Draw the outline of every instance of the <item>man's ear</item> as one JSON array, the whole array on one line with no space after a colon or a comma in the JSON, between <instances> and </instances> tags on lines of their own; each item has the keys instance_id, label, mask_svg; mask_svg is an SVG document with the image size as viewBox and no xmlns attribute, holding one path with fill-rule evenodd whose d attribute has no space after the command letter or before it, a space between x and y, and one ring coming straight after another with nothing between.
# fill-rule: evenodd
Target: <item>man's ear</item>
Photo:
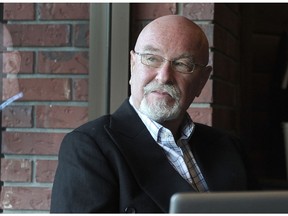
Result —
<instances>
[{"instance_id":1,"label":"man's ear","mask_svg":"<svg viewBox=\"0 0 288 216\"><path fill-rule=\"evenodd\" d=\"M200 76L200 81L198 86L198 90L196 94L196 97L199 97L202 91L202 90L204 87L210 76L212 69L212 67L210 66L206 66L206 67L202 69Z\"/></svg>"},{"instance_id":2,"label":"man's ear","mask_svg":"<svg viewBox=\"0 0 288 216\"><path fill-rule=\"evenodd\" d=\"M9 51L5 53L3 57L3 66L4 73L11 74L15 74L19 72L20 71L21 61L21 57L19 52L15 51Z\"/></svg>"},{"instance_id":3,"label":"man's ear","mask_svg":"<svg viewBox=\"0 0 288 216\"><path fill-rule=\"evenodd\" d=\"M132 74L134 70L135 62L135 57L134 52L132 49L130 52L130 78L129 83L131 86L132 82L132 77L133 75Z\"/></svg>"},{"instance_id":4,"label":"man's ear","mask_svg":"<svg viewBox=\"0 0 288 216\"><path fill-rule=\"evenodd\" d=\"M134 69L135 63L135 55L133 50L131 50L130 53L130 72L132 73Z\"/></svg>"}]
</instances>

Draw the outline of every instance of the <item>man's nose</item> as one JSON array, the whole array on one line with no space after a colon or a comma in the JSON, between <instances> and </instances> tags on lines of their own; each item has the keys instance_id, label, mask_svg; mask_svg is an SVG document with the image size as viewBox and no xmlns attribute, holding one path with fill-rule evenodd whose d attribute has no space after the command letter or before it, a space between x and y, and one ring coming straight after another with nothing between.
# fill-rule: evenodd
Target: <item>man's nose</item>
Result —
<instances>
[{"instance_id":1,"label":"man's nose","mask_svg":"<svg viewBox=\"0 0 288 216\"><path fill-rule=\"evenodd\" d=\"M164 62L163 63L160 68L159 67L157 71L156 80L160 83L165 84L169 83L173 83L174 76L174 72L172 68L171 63L171 62L167 60Z\"/></svg>"}]
</instances>

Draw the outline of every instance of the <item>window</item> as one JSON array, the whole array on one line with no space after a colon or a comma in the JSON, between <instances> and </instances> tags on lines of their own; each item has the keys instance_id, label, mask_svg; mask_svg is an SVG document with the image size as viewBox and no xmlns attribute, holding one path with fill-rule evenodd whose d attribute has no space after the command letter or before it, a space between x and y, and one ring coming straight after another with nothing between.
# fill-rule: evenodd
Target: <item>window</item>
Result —
<instances>
[{"instance_id":1,"label":"window","mask_svg":"<svg viewBox=\"0 0 288 216\"><path fill-rule=\"evenodd\" d=\"M98 3L90 5L90 43L89 60L90 64L89 81L89 118L90 120L102 115L113 112L123 101L128 95L129 63L129 4L123 3L111 3L107 4Z\"/></svg>"}]
</instances>

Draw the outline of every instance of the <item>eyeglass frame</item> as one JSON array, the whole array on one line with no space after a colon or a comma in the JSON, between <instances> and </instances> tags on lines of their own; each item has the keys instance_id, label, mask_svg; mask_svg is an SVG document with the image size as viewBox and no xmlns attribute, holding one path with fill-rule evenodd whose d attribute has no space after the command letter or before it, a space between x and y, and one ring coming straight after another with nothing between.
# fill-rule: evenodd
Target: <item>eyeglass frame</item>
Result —
<instances>
[{"instance_id":1,"label":"eyeglass frame","mask_svg":"<svg viewBox=\"0 0 288 216\"><path fill-rule=\"evenodd\" d=\"M179 60L180 59L182 58L171 60L169 60L165 58L160 55L149 53L144 53L136 52L135 50L131 50L137 55L140 56L140 60L142 64L150 67L156 68L160 68L166 60L167 61L168 61L173 69L174 70L180 73L187 74L192 74L194 71L197 65L198 66L203 68L207 66L206 65L198 64L199 63L190 62L192 66L193 64L193 69L189 72L187 72L179 71L174 68L175 66L173 64L174 62ZM143 63L142 58L145 55L150 55L160 57L162 60L161 65L158 67L157 67Z\"/></svg>"}]
</instances>

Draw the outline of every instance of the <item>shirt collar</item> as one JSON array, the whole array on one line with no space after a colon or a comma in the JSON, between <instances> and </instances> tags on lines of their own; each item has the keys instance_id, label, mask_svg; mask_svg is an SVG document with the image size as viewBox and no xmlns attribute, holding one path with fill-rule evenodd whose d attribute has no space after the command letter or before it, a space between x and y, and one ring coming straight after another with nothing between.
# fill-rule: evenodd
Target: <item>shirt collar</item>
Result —
<instances>
[{"instance_id":1,"label":"shirt collar","mask_svg":"<svg viewBox=\"0 0 288 216\"><path fill-rule=\"evenodd\" d=\"M148 130L155 141L158 142L163 139L164 136L167 136L167 132L168 134L170 131L171 137L172 135L171 131L155 121L149 118L138 110L134 105L130 96L129 101L130 103L135 110L142 121ZM191 136L193 132L195 125L192 120L188 113L186 113L183 123L181 125L181 135L180 140L185 139L190 139Z\"/></svg>"}]
</instances>

